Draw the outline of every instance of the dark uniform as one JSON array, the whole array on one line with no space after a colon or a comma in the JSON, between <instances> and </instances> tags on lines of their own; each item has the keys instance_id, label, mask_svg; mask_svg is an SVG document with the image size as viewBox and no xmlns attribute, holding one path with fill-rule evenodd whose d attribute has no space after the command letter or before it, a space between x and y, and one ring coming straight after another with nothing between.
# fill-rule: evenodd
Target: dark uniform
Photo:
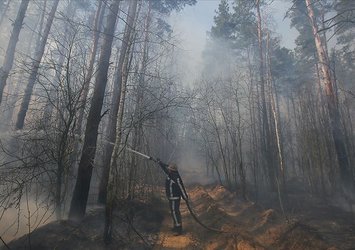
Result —
<instances>
[{"instance_id":1,"label":"dark uniform","mask_svg":"<svg viewBox=\"0 0 355 250\"><path fill-rule=\"evenodd\" d=\"M182 224L180 210L180 205L181 197L186 201L188 200L188 196L178 171L176 165L168 165L159 161L159 164L165 173L167 177L165 184L166 194L169 201L169 205L174 224L173 230L179 234L183 233L182 232Z\"/></svg>"}]
</instances>

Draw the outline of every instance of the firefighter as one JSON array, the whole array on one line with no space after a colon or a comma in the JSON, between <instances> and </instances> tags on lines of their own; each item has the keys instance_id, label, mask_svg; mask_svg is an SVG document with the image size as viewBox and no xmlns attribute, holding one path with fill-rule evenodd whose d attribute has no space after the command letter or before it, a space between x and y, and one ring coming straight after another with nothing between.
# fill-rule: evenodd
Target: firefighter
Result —
<instances>
[{"instance_id":1,"label":"firefighter","mask_svg":"<svg viewBox=\"0 0 355 250\"><path fill-rule=\"evenodd\" d=\"M166 164L157 159L158 163L167 176L165 184L166 194L167 198L169 202L169 206L174 225L172 231L177 235L182 235L182 223L180 209L180 205L181 197L186 201L188 201L188 196L183 183L176 164L174 163Z\"/></svg>"}]
</instances>

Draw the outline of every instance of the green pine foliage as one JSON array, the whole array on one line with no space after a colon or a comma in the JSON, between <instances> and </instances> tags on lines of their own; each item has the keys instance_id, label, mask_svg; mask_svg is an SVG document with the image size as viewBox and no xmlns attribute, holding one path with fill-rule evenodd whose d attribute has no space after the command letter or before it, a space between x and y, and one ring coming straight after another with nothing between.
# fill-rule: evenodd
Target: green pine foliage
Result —
<instances>
[{"instance_id":1,"label":"green pine foliage","mask_svg":"<svg viewBox=\"0 0 355 250\"><path fill-rule=\"evenodd\" d=\"M192 5L196 4L197 0L153 0L155 1L151 1L152 7L154 9L164 14L168 14L173 11L176 10L176 11L180 11L187 5Z\"/></svg>"}]
</instances>

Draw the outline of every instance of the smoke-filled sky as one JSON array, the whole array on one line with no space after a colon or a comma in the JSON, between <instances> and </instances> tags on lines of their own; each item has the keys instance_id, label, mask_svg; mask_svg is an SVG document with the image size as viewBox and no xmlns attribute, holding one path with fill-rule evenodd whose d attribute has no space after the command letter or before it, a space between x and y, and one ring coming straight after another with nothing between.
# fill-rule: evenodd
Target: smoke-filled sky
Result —
<instances>
[{"instance_id":1,"label":"smoke-filled sky","mask_svg":"<svg viewBox=\"0 0 355 250\"><path fill-rule=\"evenodd\" d=\"M213 18L220 2L220 0L197 0L197 4L193 6L186 6L181 12L172 14L170 18L170 22L173 27L175 35L180 39L179 48L185 52L183 54L185 59L183 60L185 76L182 76L182 81L187 82L192 83L194 79L198 76L201 68L201 54L204 49L207 37L206 33L210 30L213 23ZM263 9L264 13L270 14L274 20L275 30L281 35L281 45L291 49L294 47L294 41L297 35L297 31L290 28L289 19L284 18L286 12L291 5L291 3L281 0L275 0L267 9Z\"/></svg>"}]
</instances>

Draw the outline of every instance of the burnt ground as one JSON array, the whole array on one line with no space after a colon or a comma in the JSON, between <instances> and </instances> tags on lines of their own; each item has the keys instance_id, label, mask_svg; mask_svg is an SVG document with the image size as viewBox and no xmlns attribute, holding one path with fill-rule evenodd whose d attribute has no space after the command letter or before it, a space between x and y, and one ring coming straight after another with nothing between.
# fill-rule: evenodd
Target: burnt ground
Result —
<instances>
[{"instance_id":1,"label":"burnt ground","mask_svg":"<svg viewBox=\"0 0 355 250\"><path fill-rule=\"evenodd\" d=\"M102 240L104 208L91 208L84 221L79 224L66 221L52 222L32 232L30 237L24 236L8 244L11 249L29 249L29 241L32 249L212 249L236 249L240 250L259 249L311 250L316 249L355 249L355 223L350 214L336 207L327 205L323 202L314 198L291 196L286 214L280 212L277 207L258 205L250 201L244 201L221 186L200 186L189 187L189 194L193 209L200 219L208 226L224 231L224 233L219 233L205 229L196 223L183 202L181 208L183 218L184 234L180 236L174 236L170 231L172 224L166 201L157 199L147 202L122 202L118 204L119 210L115 215L115 235L112 245L106 246Z\"/></svg>"},{"instance_id":2,"label":"burnt ground","mask_svg":"<svg viewBox=\"0 0 355 250\"><path fill-rule=\"evenodd\" d=\"M355 223L350 214L335 207L326 205L314 199L295 200L290 202L301 202L297 207L287 214L280 213L277 209L266 208L251 202L244 202L221 186L206 188L198 186L189 191L194 209L199 218L209 226L227 231L228 233L217 233L206 230L195 223L184 206L183 210L186 235L176 237L165 232L168 230L161 230L162 240L156 245L155 249L174 249L177 245L183 249L262 249L297 249L301 250L308 249L355 249Z\"/></svg>"}]
</instances>

